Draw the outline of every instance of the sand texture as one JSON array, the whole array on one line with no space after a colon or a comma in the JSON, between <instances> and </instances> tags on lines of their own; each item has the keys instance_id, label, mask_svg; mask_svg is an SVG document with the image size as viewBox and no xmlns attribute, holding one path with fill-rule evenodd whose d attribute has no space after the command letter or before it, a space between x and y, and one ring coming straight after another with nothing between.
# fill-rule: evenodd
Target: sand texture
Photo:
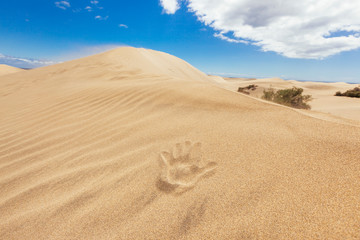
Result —
<instances>
[{"instance_id":1,"label":"sand texture","mask_svg":"<svg viewBox=\"0 0 360 240\"><path fill-rule=\"evenodd\" d=\"M281 89L296 87L303 88L304 90L304 94L310 94L314 99L309 103L311 106L313 111L316 111L324 113L328 113L334 116L360 121L360 98L354 98L334 96L337 91L344 92L360 85L360 84L350 84L342 82L331 83L315 82L304 82L292 80L285 80L278 78L256 79L252 79L248 80L239 78L227 79L228 80L224 85L229 89L236 91L238 87L244 87L250 84L255 84L259 87L254 91L250 91L250 95L260 98L263 94L263 90L268 88Z\"/></svg>"},{"instance_id":2,"label":"sand texture","mask_svg":"<svg viewBox=\"0 0 360 240\"><path fill-rule=\"evenodd\" d=\"M14 73L21 72L25 71L25 70L18 68L2 64L0 64L0 76L6 75Z\"/></svg>"},{"instance_id":3,"label":"sand texture","mask_svg":"<svg viewBox=\"0 0 360 240\"><path fill-rule=\"evenodd\" d=\"M356 121L350 124L341 118L336 122L310 116L304 111L297 111L228 90L229 82L221 78L209 77L178 58L156 51L131 48L121 48L108 52L77 60L0 77L0 239L360 239L360 128Z\"/></svg>"}]
</instances>

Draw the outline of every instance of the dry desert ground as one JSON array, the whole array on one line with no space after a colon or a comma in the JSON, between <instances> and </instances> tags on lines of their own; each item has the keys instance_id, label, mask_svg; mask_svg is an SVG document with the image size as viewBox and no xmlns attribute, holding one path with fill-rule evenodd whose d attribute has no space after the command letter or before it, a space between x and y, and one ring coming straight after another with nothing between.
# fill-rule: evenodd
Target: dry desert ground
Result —
<instances>
[{"instance_id":1,"label":"dry desert ground","mask_svg":"<svg viewBox=\"0 0 360 240\"><path fill-rule=\"evenodd\" d=\"M182 60L168 54L151 50L124 47L96 55L51 66L12 73L1 65L0 72L0 239L317 239L360 239L360 100L332 96L338 90L345 90L353 86L345 83L318 83L287 81L279 79L228 79L206 75ZM312 110L298 110L260 100L261 89L271 86L275 88L290 87L295 85L303 87L305 92L313 95ZM259 84L259 90L249 96L235 92L238 86L247 86L249 82Z\"/></svg>"}]
</instances>

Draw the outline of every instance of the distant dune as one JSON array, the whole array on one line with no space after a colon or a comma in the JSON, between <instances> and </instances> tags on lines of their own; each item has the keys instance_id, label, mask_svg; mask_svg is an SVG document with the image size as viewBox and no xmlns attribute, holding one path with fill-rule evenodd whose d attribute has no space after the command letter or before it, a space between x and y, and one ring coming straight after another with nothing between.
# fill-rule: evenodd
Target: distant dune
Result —
<instances>
[{"instance_id":1,"label":"distant dune","mask_svg":"<svg viewBox=\"0 0 360 240\"><path fill-rule=\"evenodd\" d=\"M20 72L25 70L18 68L2 64L0 64L0 76L2 76L4 75Z\"/></svg>"},{"instance_id":2,"label":"distant dune","mask_svg":"<svg viewBox=\"0 0 360 240\"><path fill-rule=\"evenodd\" d=\"M351 84L339 82L334 83L312 82L306 82L291 80L285 80L278 78L268 78L266 79L254 79L250 81L242 79L233 79L225 85L231 90L236 91L238 87L248 86L250 84L255 84L259 87L254 91L250 91L251 95L260 98L263 94L263 90L270 88L279 89L292 88L293 86L303 88L304 90L304 94L308 94L312 95L313 99L309 104L311 105L313 111L324 113L329 113L334 116L360 121L360 99L334 96L337 91L346 92L344 91L354 88L360 84Z\"/></svg>"},{"instance_id":3,"label":"distant dune","mask_svg":"<svg viewBox=\"0 0 360 240\"><path fill-rule=\"evenodd\" d=\"M132 48L120 48L108 52L80 59L0 77L0 239L360 239L360 125L355 116L350 120L340 117L334 121L331 114L311 116L312 111L299 111L235 92L238 86L247 83L204 74L179 58L156 51ZM321 108L325 113L326 101L320 98L339 88L340 84L300 83L271 79L251 80L262 86L285 87L300 84L320 100L311 104L315 110ZM332 104L347 100L334 97Z\"/></svg>"}]
</instances>

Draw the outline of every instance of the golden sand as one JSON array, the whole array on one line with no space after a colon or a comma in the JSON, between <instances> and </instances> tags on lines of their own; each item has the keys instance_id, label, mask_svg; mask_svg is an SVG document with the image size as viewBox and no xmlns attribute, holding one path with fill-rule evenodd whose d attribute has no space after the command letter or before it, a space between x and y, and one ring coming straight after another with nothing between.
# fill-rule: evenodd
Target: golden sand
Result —
<instances>
[{"instance_id":1,"label":"golden sand","mask_svg":"<svg viewBox=\"0 0 360 240\"><path fill-rule=\"evenodd\" d=\"M0 239L360 239L360 126L355 119L352 125L341 118L336 122L307 115L308 111L298 111L230 91L226 80L207 76L183 61L167 54L143 49L121 48L105 53L64 63L0 77Z\"/></svg>"},{"instance_id":2,"label":"golden sand","mask_svg":"<svg viewBox=\"0 0 360 240\"><path fill-rule=\"evenodd\" d=\"M225 84L226 88L236 91L238 86L247 86L250 84L255 84L259 87L254 91L250 91L251 95L260 98L263 94L263 90L268 88L281 89L296 87L303 88L304 90L304 94L308 94L312 96L313 100L309 103L311 106L313 111L324 113L328 113L334 116L360 121L360 99L356 98L342 97L334 96L337 91L344 92L355 87L359 86L359 84L350 84L342 82L331 83L315 82L304 82L292 80L287 81L279 78L253 79L254 80L238 79L229 79Z\"/></svg>"},{"instance_id":3,"label":"golden sand","mask_svg":"<svg viewBox=\"0 0 360 240\"><path fill-rule=\"evenodd\" d=\"M25 71L22 69L18 68L2 64L0 64L0 76L6 75L10 74Z\"/></svg>"}]
</instances>

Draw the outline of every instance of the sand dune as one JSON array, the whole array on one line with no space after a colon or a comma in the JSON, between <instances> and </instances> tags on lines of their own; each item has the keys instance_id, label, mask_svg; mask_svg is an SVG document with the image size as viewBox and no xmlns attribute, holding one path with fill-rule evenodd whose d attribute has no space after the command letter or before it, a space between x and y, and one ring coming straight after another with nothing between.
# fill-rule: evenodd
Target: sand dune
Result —
<instances>
[{"instance_id":1,"label":"sand dune","mask_svg":"<svg viewBox=\"0 0 360 240\"><path fill-rule=\"evenodd\" d=\"M167 54L143 49L122 48L82 59L0 77L0 239L277 239L360 239L360 128L340 121L336 123L314 118L288 108L265 102L221 88L231 88L218 78L208 77L180 59Z\"/></svg>"},{"instance_id":2,"label":"sand dune","mask_svg":"<svg viewBox=\"0 0 360 240\"><path fill-rule=\"evenodd\" d=\"M0 64L0 76L1 76L14 73L21 72L25 70L18 68L2 64Z\"/></svg>"},{"instance_id":3,"label":"sand dune","mask_svg":"<svg viewBox=\"0 0 360 240\"><path fill-rule=\"evenodd\" d=\"M344 92L359 85L360 84L351 84L339 82L335 83L309 82L303 82L292 80L287 81L279 78L269 78L265 79L255 79L251 80L239 79L232 79L223 85L230 89L237 92L237 88L247 86L250 84L254 84L258 85L258 89L254 91L251 91L251 95L259 98L263 95L263 90L271 87L275 89L281 89L294 87L299 87L304 89L304 94L308 94L312 95L313 99L310 103L312 110L324 113L328 113L334 116L360 121L360 99L355 98L341 97L333 96L338 91Z\"/></svg>"}]
</instances>

